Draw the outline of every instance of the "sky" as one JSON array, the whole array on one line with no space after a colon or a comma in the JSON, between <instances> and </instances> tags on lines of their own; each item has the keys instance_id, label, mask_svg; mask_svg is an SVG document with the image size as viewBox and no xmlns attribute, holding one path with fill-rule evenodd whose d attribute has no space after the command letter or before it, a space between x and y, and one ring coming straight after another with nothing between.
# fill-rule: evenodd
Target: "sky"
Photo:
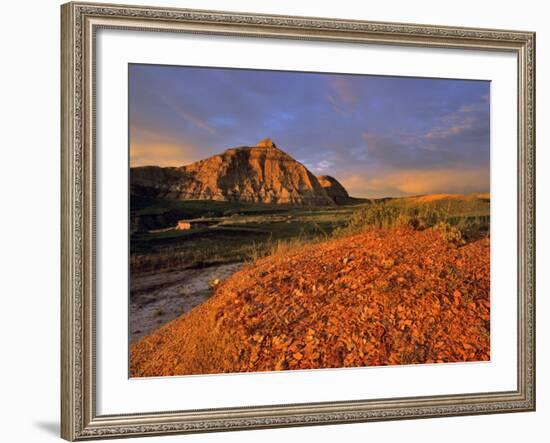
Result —
<instances>
[{"instance_id":1,"label":"sky","mask_svg":"<svg viewBox=\"0 0 550 443\"><path fill-rule=\"evenodd\" d=\"M302 163L315 175L331 175L342 183L351 196L370 198L438 193L489 192L490 132L490 82L484 81L251 70L130 64L129 69L129 121L131 166L155 165L166 166L182 166L238 146L252 146L269 136L278 147Z\"/></svg>"}]
</instances>

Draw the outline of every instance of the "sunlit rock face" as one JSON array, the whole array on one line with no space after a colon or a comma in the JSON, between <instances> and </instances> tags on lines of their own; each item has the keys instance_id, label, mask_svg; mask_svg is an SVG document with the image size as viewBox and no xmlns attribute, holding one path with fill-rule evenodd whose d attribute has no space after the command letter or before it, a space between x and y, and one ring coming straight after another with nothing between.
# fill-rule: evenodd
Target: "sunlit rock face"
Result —
<instances>
[{"instance_id":1,"label":"sunlit rock face","mask_svg":"<svg viewBox=\"0 0 550 443\"><path fill-rule=\"evenodd\" d=\"M135 195L163 198L189 200L243 201L261 203L307 205L334 205L335 201L312 173L306 167L278 148L270 138L266 138L254 146L246 146L228 149L222 153L182 167L162 167L154 166L131 168L131 192ZM343 190L347 194L341 185L334 180Z\"/></svg>"}]
</instances>

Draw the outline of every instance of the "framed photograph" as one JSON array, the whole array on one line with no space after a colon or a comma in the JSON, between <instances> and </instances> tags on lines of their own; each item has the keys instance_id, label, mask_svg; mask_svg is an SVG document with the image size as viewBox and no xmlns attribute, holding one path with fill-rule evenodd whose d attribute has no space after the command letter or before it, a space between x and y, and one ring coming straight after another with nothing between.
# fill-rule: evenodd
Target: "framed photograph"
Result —
<instances>
[{"instance_id":1,"label":"framed photograph","mask_svg":"<svg viewBox=\"0 0 550 443\"><path fill-rule=\"evenodd\" d=\"M81 3L62 5L62 438L73 440L528 411L535 410L535 34L530 32Z\"/></svg>"}]
</instances>

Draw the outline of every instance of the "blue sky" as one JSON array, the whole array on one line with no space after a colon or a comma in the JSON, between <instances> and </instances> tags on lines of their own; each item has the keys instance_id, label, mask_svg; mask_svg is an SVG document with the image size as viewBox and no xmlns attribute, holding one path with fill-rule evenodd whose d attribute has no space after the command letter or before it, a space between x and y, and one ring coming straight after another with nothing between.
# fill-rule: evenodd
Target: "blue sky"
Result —
<instances>
[{"instance_id":1,"label":"blue sky","mask_svg":"<svg viewBox=\"0 0 550 443\"><path fill-rule=\"evenodd\" d=\"M220 153L230 147L254 145L263 138L271 137L277 146L308 167L315 175L334 175L355 197L374 197L440 193L489 192L490 130L489 81L480 81L250 70L185 67L131 64L129 68L130 151L131 166L153 165L180 166Z\"/></svg>"}]
</instances>

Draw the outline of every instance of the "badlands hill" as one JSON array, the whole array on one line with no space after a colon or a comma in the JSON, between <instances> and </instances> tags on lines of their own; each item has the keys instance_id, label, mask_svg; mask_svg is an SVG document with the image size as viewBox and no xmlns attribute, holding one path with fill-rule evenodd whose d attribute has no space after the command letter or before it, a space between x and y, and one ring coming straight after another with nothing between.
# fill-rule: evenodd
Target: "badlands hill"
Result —
<instances>
[{"instance_id":1,"label":"badlands hill","mask_svg":"<svg viewBox=\"0 0 550 443\"><path fill-rule=\"evenodd\" d=\"M214 295L207 301L135 343L130 349L130 372L133 377L361 366L488 360L490 351L489 326L489 237L458 247L446 240L443 232L433 229L418 231L403 227L392 230L377 230L303 247L296 250L267 257L247 266L216 287Z\"/></svg>"},{"instance_id":2,"label":"badlands hill","mask_svg":"<svg viewBox=\"0 0 550 443\"><path fill-rule=\"evenodd\" d=\"M317 177L319 182L326 192L334 201L338 205L342 204L346 204L350 202L350 197L348 193L344 187L333 177L328 175L327 175Z\"/></svg>"},{"instance_id":3,"label":"badlands hill","mask_svg":"<svg viewBox=\"0 0 550 443\"><path fill-rule=\"evenodd\" d=\"M240 201L245 202L322 206L340 204L347 195L346 190L334 178L326 176L319 179L302 164L280 149L268 138L253 146L247 146L229 149L219 154L182 167L167 167L149 166L132 168L130 173L131 193L136 196L186 200Z\"/></svg>"}]
</instances>

